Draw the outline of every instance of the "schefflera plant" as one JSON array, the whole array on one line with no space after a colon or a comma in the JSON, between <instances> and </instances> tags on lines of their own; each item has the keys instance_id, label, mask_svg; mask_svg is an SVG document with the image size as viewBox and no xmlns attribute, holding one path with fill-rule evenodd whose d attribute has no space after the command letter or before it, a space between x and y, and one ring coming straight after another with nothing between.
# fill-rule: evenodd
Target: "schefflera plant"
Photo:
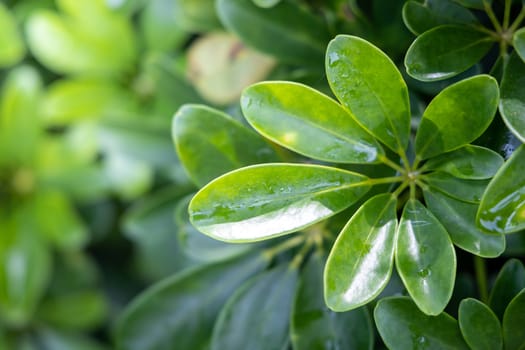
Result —
<instances>
[{"instance_id":1,"label":"schefflera plant","mask_svg":"<svg viewBox=\"0 0 525 350\"><path fill-rule=\"evenodd\" d=\"M216 239L233 243L258 241L298 231L334 216L358 201L366 199L340 232L329 254L324 271L324 295L328 307L338 312L354 309L371 301L383 290L390 278L394 264L408 292L420 310L429 315L440 315L450 299L455 282L456 258L453 244L480 257L496 257L504 251L505 242L503 234L487 234L476 227L475 219L479 201L488 182L504 161L498 154L488 149L468 144L481 135L494 118L499 98L497 81L488 75L475 76L447 87L430 102L423 115L411 147L411 118L408 89L399 71L386 54L368 42L355 36L339 35L328 45L326 56L326 74L331 88L339 102L305 85L285 81L263 82L247 87L241 98L242 111L250 125L261 134L277 144L315 160L321 164L267 163L240 168L211 181L196 194L189 205L190 220L198 230ZM383 164L393 168L394 176L376 178L342 168L345 164ZM388 192L365 198L372 186L390 184Z\"/></svg>"}]
</instances>

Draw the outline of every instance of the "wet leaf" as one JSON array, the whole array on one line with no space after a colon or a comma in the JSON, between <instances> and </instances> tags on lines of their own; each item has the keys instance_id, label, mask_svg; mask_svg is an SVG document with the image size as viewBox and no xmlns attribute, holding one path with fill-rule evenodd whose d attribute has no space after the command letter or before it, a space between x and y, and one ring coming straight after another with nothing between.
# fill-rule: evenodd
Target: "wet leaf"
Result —
<instances>
[{"instance_id":1,"label":"wet leaf","mask_svg":"<svg viewBox=\"0 0 525 350\"><path fill-rule=\"evenodd\" d=\"M493 39L485 33L475 30L468 26L460 25L442 25L429 30L418 37L412 44L408 50L405 57L405 64L408 74L419 80L426 81L431 81L445 79L461 73L479 61L490 49L494 43Z\"/></svg>"},{"instance_id":2,"label":"wet leaf","mask_svg":"<svg viewBox=\"0 0 525 350\"><path fill-rule=\"evenodd\" d=\"M525 288L525 268L522 262L516 259L509 259L501 269L492 288L489 300L489 305L501 321L503 319L504 312L510 302L521 290Z\"/></svg>"},{"instance_id":3,"label":"wet leaf","mask_svg":"<svg viewBox=\"0 0 525 350\"><path fill-rule=\"evenodd\" d=\"M525 345L525 332L523 332L523 326L525 323L525 289L522 289L510 302L503 316L503 336L506 349L522 349Z\"/></svg>"},{"instance_id":4,"label":"wet leaf","mask_svg":"<svg viewBox=\"0 0 525 350\"><path fill-rule=\"evenodd\" d=\"M25 48L14 17L3 3L0 3L0 33L2 33L0 36L0 67L8 67L15 64L21 60L25 53Z\"/></svg>"},{"instance_id":5,"label":"wet leaf","mask_svg":"<svg viewBox=\"0 0 525 350\"><path fill-rule=\"evenodd\" d=\"M456 272L456 258L454 249L447 232L440 222L436 219L432 213L417 200L411 199L406 204L402 214L398 229L395 256L397 270L405 286L420 310L429 315L437 315L441 313L451 298Z\"/></svg>"},{"instance_id":6,"label":"wet leaf","mask_svg":"<svg viewBox=\"0 0 525 350\"><path fill-rule=\"evenodd\" d=\"M481 201L477 216L477 222L483 229L492 232L499 232L508 233L518 231L525 228L525 145L518 148L500 169L489 184L485 192Z\"/></svg>"},{"instance_id":7,"label":"wet leaf","mask_svg":"<svg viewBox=\"0 0 525 350\"><path fill-rule=\"evenodd\" d=\"M475 219L478 206L454 199L437 191L429 190L423 191L426 204L430 210L443 225L447 231L455 245L473 254L483 257L496 257L503 253L505 246L505 237L501 234L488 234L480 230L475 223Z\"/></svg>"},{"instance_id":8,"label":"wet leaf","mask_svg":"<svg viewBox=\"0 0 525 350\"><path fill-rule=\"evenodd\" d=\"M324 283L326 304L333 310L339 312L354 309L371 301L383 290L389 280L393 268L394 246L397 226L396 211L397 199L390 194L381 194L370 199L360 207L339 235L331 251L327 261L324 276Z\"/></svg>"},{"instance_id":9,"label":"wet leaf","mask_svg":"<svg viewBox=\"0 0 525 350\"><path fill-rule=\"evenodd\" d=\"M383 340L389 349L395 350L418 349L430 349L435 350L448 349L453 350L468 349L461 335L457 321L446 313L442 313L434 317L426 315L420 311L413 301L405 297L392 297L380 300L377 305L374 311L375 322L379 332Z\"/></svg>"},{"instance_id":10,"label":"wet leaf","mask_svg":"<svg viewBox=\"0 0 525 350\"><path fill-rule=\"evenodd\" d=\"M339 35L328 44L325 67L328 81L334 93L343 106L347 107L362 126L391 149L398 153L404 152L408 144L410 124L410 108L407 87L400 73L390 58L376 47L361 38L345 35Z\"/></svg>"},{"instance_id":11,"label":"wet leaf","mask_svg":"<svg viewBox=\"0 0 525 350\"><path fill-rule=\"evenodd\" d=\"M276 163L251 166L228 173L212 181L198 192L190 203L189 210L191 221L200 231L216 239L232 242L245 242L262 240L296 231L332 216L348 207L366 193L370 187L365 176L336 168L314 165Z\"/></svg>"},{"instance_id":12,"label":"wet leaf","mask_svg":"<svg viewBox=\"0 0 525 350\"><path fill-rule=\"evenodd\" d=\"M506 125L521 142L525 142L525 61L514 52L510 56L505 67L501 84L501 98L499 108L502 117Z\"/></svg>"},{"instance_id":13,"label":"wet leaf","mask_svg":"<svg viewBox=\"0 0 525 350\"><path fill-rule=\"evenodd\" d=\"M469 203L478 204L490 180L476 180L460 179L446 173L440 172L434 172L436 173L431 173L425 176L425 182L429 184L432 187L460 201Z\"/></svg>"},{"instance_id":14,"label":"wet leaf","mask_svg":"<svg viewBox=\"0 0 525 350\"><path fill-rule=\"evenodd\" d=\"M273 149L257 134L221 111L200 105L185 105L178 110L173 119L172 128L172 135L178 154L185 169L190 177L196 185L203 186L213 179L227 172L243 166L274 161L277 157Z\"/></svg>"},{"instance_id":15,"label":"wet leaf","mask_svg":"<svg viewBox=\"0 0 525 350\"><path fill-rule=\"evenodd\" d=\"M379 143L358 124L351 115L333 100L313 89L301 84L286 82L263 82L251 86L243 92L241 103L244 116L259 133L275 142L296 152L311 158L332 162L345 163L371 163L378 162L378 158L385 155Z\"/></svg>"},{"instance_id":16,"label":"wet leaf","mask_svg":"<svg viewBox=\"0 0 525 350\"><path fill-rule=\"evenodd\" d=\"M370 317L365 307L348 312L340 313L333 312L326 307L323 295L323 290L318 283L322 281L325 258L319 253L315 253L308 261L301 274L292 312L291 323L291 339L294 350L317 350L340 349L356 350L361 349L372 349L374 336Z\"/></svg>"},{"instance_id":17,"label":"wet leaf","mask_svg":"<svg viewBox=\"0 0 525 350\"><path fill-rule=\"evenodd\" d=\"M468 298L462 301L459 308L459 326L462 334L465 340L472 350L497 350L503 348L503 340L500 322L490 308L476 299Z\"/></svg>"},{"instance_id":18,"label":"wet leaf","mask_svg":"<svg viewBox=\"0 0 525 350\"><path fill-rule=\"evenodd\" d=\"M446 88L433 99L425 111L418 129L415 142L416 154L419 159L427 159L459 148L475 140L488 128L496 113L499 96L499 89L495 79L487 75L479 75L461 81Z\"/></svg>"},{"instance_id":19,"label":"wet leaf","mask_svg":"<svg viewBox=\"0 0 525 350\"><path fill-rule=\"evenodd\" d=\"M288 341L289 334L288 330L290 313L292 306L298 275L297 269L290 268L286 265L281 265L250 280L235 292L221 311L214 327L211 345L211 350L234 349L251 349L255 350L278 349L284 349Z\"/></svg>"}]
</instances>

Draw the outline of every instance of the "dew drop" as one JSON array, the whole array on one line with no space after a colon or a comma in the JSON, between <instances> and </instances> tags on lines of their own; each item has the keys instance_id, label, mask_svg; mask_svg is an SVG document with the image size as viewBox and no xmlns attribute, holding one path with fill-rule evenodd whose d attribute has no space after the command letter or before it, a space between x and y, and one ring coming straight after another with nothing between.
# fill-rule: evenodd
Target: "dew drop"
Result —
<instances>
[{"instance_id":1,"label":"dew drop","mask_svg":"<svg viewBox=\"0 0 525 350\"><path fill-rule=\"evenodd\" d=\"M330 52L328 58L328 62L330 66L335 66L340 61L340 57L339 57L338 53L334 52Z\"/></svg>"},{"instance_id":2,"label":"dew drop","mask_svg":"<svg viewBox=\"0 0 525 350\"><path fill-rule=\"evenodd\" d=\"M418 275L423 278L429 277L431 275L431 271L427 268L423 268L425 269L421 269L418 271Z\"/></svg>"}]
</instances>

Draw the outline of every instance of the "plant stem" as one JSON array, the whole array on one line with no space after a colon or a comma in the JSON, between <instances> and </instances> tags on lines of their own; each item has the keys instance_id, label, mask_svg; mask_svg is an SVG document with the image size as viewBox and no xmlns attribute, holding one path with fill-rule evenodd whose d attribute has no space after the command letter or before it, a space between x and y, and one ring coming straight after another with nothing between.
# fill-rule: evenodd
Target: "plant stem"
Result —
<instances>
[{"instance_id":1,"label":"plant stem","mask_svg":"<svg viewBox=\"0 0 525 350\"><path fill-rule=\"evenodd\" d=\"M489 18L492 24L498 33L502 33L502 28L492 9L491 5L485 0L483 0L483 3L485 11Z\"/></svg>"},{"instance_id":2,"label":"plant stem","mask_svg":"<svg viewBox=\"0 0 525 350\"><path fill-rule=\"evenodd\" d=\"M363 182L366 184L373 185L375 185L389 183L400 182L404 180L406 178L403 176L392 176L394 177L376 178L369 179Z\"/></svg>"},{"instance_id":3,"label":"plant stem","mask_svg":"<svg viewBox=\"0 0 525 350\"><path fill-rule=\"evenodd\" d=\"M301 249L294 257L290 265L291 268L299 268L303 261L305 257L314 243L313 240L307 240L305 244L303 245Z\"/></svg>"},{"instance_id":4,"label":"plant stem","mask_svg":"<svg viewBox=\"0 0 525 350\"><path fill-rule=\"evenodd\" d=\"M525 18L525 6L523 6L520 12L512 24L509 28L510 33L511 32L514 32Z\"/></svg>"},{"instance_id":5,"label":"plant stem","mask_svg":"<svg viewBox=\"0 0 525 350\"><path fill-rule=\"evenodd\" d=\"M408 182L405 182L401 184L392 194L394 197L398 197L402 192L408 185Z\"/></svg>"},{"instance_id":6,"label":"plant stem","mask_svg":"<svg viewBox=\"0 0 525 350\"><path fill-rule=\"evenodd\" d=\"M387 157L384 155L383 155L379 157L379 160L384 164L401 173L405 172L405 169L398 164L392 161Z\"/></svg>"},{"instance_id":7,"label":"plant stem","mask_svg":"<svg viewBox=\"0 0 525 350\"><path fill-rule=\"evenodd\" d=\"M487 303L488 301L488 295L487 276L486 267L484 259L478 256L474 256L474 264L475 272L479 295L482 302Z\"/></svg>"},{"instance_id":8,"label":"plant stem","mask_svg":"<svg viewBox=\"0 0 525 350\"><path fill-rule=\"evenodd\" d=\"M512 0L505 0L504 16L503 23L503 30L507 30L509 26L510 15Z\"/></svg>"},{"instance_id":9,"label":"plant stem","mask_svg":"<svg viewBox=\"0 0 525 350\"><path fill-rule=\"evenodd\" d=\"M285 251L295 247L303 243L306 239L304 235L300 234L292 238L288 239L281 243L273 247L264 250L262 254L269 260L271 260L277 255Z\"/></svg>"}]
</instances>

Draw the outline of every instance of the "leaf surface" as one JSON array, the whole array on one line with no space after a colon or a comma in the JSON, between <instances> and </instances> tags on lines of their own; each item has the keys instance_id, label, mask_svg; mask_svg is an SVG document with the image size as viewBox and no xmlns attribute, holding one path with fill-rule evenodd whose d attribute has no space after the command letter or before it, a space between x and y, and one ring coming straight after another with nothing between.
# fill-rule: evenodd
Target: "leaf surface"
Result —
<instances>
[{"instance_id":1,"label":"leaf surface","mask_svg":"<svg viewBox=\"0 0 525 350\"><path fill-rule=\"evenodd\" d=\"M503 340L500 322L490 308L481 302L475 299L467 298L460 303L459 312L459 326L465 340L472 350L497 350L503 348Z\"/></svg>"},{"instance_id":2,"label":"leaf surface","mask_svg":"<svg viewBox=\"0 0 525 350\"><path fill-rule=\"evenodd\" d=\"M507 126L512 132L521 142L525 142L525 60L521 58L514 52L510 56L504 69L503 78L501 84L501 98L499 106L499 110L504 121Z\"/></svg>"},{"instance_id":3,"label":"leaf surface","mask_svg":"<svg viewBox=\"0 0 525 350\"><path fill-rule=\"evenodd\" d=\"M503 316L503 336L506 349L523 349L525 345L525 332L523 332L523 326L525 323L525 289L522 289L510 302Z\"/></svg>"},{"instance_id":4,"label":"leaf surface","mask_svg":"<svg viewBox=\"0 0 525 350\"><path fill-rule=\"evenodd\" d=\"M505 310L510 302L525 286L525 268L522 262L516 259L509 259L502 267L496 279L489 298L489 305L498 317L502 321Z\"/></svg>"}]
</instances>

